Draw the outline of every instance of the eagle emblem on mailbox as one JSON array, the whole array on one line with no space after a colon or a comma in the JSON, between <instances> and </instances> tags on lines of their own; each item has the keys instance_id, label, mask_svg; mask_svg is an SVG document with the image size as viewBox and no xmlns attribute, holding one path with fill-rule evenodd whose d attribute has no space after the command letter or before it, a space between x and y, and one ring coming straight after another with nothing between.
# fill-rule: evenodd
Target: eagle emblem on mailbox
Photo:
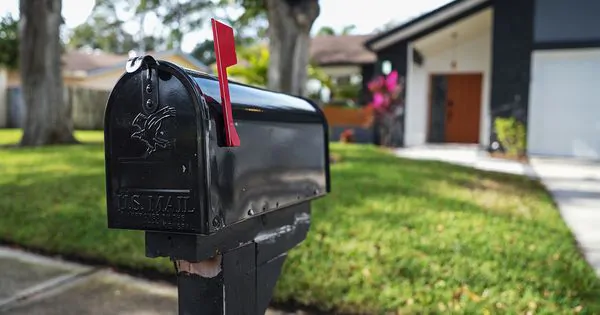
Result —
<instances>
[{"instance_id":1,"label":"eagle emblem on mailbox","mask_svg":"<svg viewBox=\"0 0 600 315\"><path fill-rule=\"evenodd\" d=\"M132 122L132 126L136 127L136 131L132 133L131 138L140 140L142 142L146 145L146 149L145 156L148 156L160 149L166 149L172 147L174 143L174 139L169 139L169 134L164 129L164 120L175 117L175 107L165 106L155 112L150 114L139 113Z\"/></svg>"}]
</instances>

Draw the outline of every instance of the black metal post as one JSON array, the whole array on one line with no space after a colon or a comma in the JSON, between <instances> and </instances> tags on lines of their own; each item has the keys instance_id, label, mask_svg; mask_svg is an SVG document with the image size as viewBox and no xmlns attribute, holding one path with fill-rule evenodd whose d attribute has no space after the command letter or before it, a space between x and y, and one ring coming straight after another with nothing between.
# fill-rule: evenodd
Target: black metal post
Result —
<instances>
[{"instance_id":1,"label":"black metal post","mask_svg":"<svg viewBox=\"0 0 600 315\"><path fill-rule=\"evenodd\" d=\"M269 304L271 296L286 256L283 254L256 267L256 243L251 243L209 260L198 262L176 261L177 279L178 285L179 315L235 315L264 314Z\"/></svg>"},{"instance_id":2,"label":"black metal post","mask_svg":"<svg viewBox=\"0 0 600 315\"><path fill-rule=\"evenodd\" d=\"M223 297L224 299L223 288L224 283L221 262L221 256L214 259L200 262L175 261L175 266L177 274L179 314L183 315L206 314L224 314Z\"/></svg>"},{"instance_id":3,"label":"black metal post","mask_svg":"<svg viewBox=\"0 0 600 315\"><path fill-rule=\"evenodd\" d=\"M258 217L246 226L239 226L245 233L240 233L235 228L218 236L208 237L203 236L149 232L146 233L146 253L148 257L169 256L174 262L177 275L179 306L179 315L263 315L268 307L288 251L305 239L310 225L310 205L306 203L297 205ZM217 255L208 256L211 252Z\"/></svg>"}]
</instances>

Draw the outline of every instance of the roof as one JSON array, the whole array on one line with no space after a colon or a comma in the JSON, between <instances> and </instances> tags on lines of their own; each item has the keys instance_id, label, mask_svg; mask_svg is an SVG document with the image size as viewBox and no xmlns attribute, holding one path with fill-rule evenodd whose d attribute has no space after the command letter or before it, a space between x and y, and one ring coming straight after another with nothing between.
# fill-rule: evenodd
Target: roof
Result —
<instances>
[{"instance_id":1,"label":"roof","mask_svg":"<svg viewBox=\"0 0 600 315\"><path fill-rule=\"evenodd\" d=\"M429 30L462 18L489 6L492 0L455 0L449 3L418 17L396 27L378 34L369 39L365 42L365 46L372 51L378 51L391 45L399 41L414 38Z\"/></svg>"},{"instance_id":2,"label":"roof","mask_svg":"<svg viewBox=\"0 0 600 315\"><path fill-rule=\"evenodd\" d=\"M72 50L66 52L62 57L64 67L63 69L67 71L82 71L86 72L95 69L112 66L118 63L123 63L128 59L128 55L119 55L97 51L90 52L81 50Z\"/></svg>"},{"instance_id":3,"label":"roof","mask_svg":"<svg viewBox=\"0 0 600 315\"><path fill-rule=\"evenodd\" d=\"M365 64L370 64L376 62L376 55L364 46L365 41L374 35L320 35L312 38L310 49L310 59L319 65Z\"/></svg>"},{"instance_id":4,"label":"roof","mask_svg":"<svg viewBox=\"0 0 600 315\"><path fill-rule=\"evenodd\" d=\"M88 75L95 75L118 69L124 69L125 63L130 57L127 55L120 55L96 51L73 50L71 51L67 51L63 56L64 70L73 73L84 73ZM158 59L163 58L169 55L179 55L185 58L199 68L205 71L209 69L208 67L191 55L179 50L167 50L169 51L155 52L147 52L151 55Z\"/></svg>"}]
</instances>

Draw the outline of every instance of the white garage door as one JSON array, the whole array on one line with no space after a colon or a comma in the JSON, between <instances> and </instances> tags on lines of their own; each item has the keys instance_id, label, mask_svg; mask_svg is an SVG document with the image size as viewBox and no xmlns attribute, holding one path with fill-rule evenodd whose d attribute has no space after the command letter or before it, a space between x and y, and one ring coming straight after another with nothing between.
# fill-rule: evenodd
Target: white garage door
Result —
<instances>
[{"instance_id":1,"label":"white garage door","mask_svg":"<svg viewBox=\"0 0 600 315\"><path fill-rule=\"evenodd\" d=\"M570 50L535 52L532 58L532 67L530 97L528 141L528 151L530 155L544 155L600 159L600 49L579 49Z\"/></svg>"}]
</instances>

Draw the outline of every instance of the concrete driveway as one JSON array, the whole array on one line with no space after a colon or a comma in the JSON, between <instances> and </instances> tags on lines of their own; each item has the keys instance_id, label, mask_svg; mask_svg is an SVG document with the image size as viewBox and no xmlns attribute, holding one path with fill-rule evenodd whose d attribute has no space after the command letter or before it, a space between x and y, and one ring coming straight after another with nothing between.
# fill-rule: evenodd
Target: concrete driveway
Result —
<instances>
[{"instance_id":1,"label":"concrete driveway","mask_svg":"<svg viewBox=\"0 0 600 315\"><path fill-rule=\"evenodd\" d=\"M584 161L572 159L533 158L530 162L532 169L551 193L560 210L562 216L566 223L574 234L587 260L595 269L597 274L600 275L600 161Z\"/></svg>"}]
</instances>

